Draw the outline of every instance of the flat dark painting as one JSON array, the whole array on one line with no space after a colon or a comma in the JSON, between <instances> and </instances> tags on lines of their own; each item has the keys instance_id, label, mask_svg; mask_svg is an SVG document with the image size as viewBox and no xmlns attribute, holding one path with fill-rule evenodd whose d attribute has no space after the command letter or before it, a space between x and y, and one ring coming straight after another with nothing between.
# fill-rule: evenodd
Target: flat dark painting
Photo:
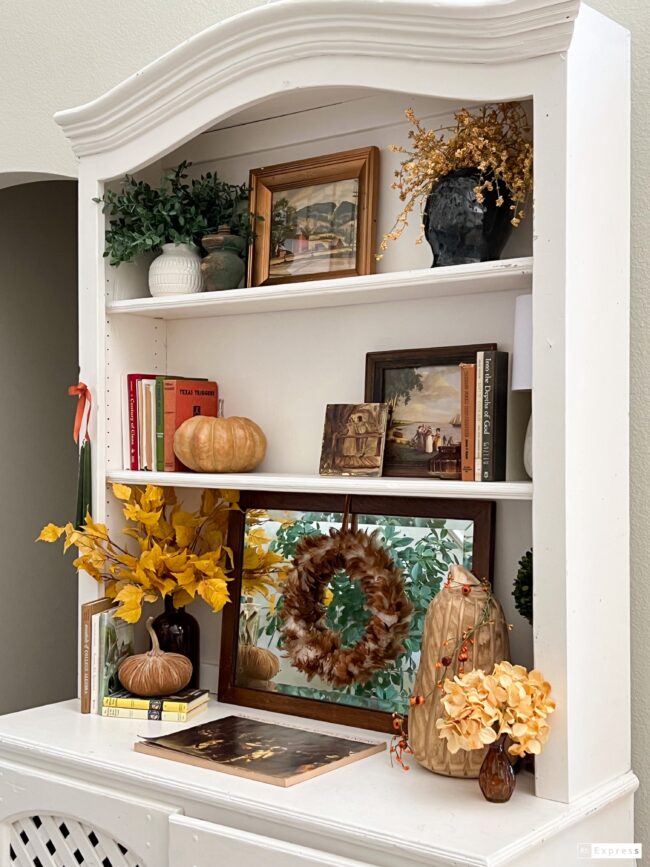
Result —
<instances>
[{"instance_id":1,"label":"flat dark painting","mask_svg":"<svg viewBox=\"0 0 650 867\"><path fill-rule=\"evenodd\" d=\"M360 742L236 716L229 716L158 738L146 739L147 743L227 766L281 780L307 774L367 751L374 746L373 742Z\"/></svg>"}]
</instances>

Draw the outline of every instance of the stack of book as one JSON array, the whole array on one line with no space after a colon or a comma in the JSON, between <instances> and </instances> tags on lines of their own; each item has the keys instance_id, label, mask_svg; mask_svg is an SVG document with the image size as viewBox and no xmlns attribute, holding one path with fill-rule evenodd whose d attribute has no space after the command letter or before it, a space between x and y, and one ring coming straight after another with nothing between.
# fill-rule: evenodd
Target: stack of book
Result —
<instances>
[{"instance_id":1,"label":"stack of book","mask_svg":"<svg viewBox=\"0 0 650 867\"><path fill-rule=\"evenodd\" d=\"M506 477L507 415L508 385L508 352L494 350L477 352L476 364L461 364L461 473L463 481L504 481Z\"/></svg>"},{"instance_id":2,"label":"stack of book","mask_svg":"<svg viewBox=\"0 0 650 867\"><path fill-rule=\"evenodd\" d=\"M114 616L117 606L113 599L103 598L81 606L81 713L101 713L104 697L112 694L121 689L117 673L119 666L124 659L134 653L134 626Z\"/></svg>"},{"instance_id":3,"label":"stack of book","mask_svg":"<svg viewBox=\"0 0 650 867\"><path fill-rule=\"evenodd\" d=\"M189 687L172 696L148 698L140 698L124 690L119 682L118 669L123 660L134 653L134 626L115 616L117 605L108 597L81 605L81 712L113 717L185 722L206 708L209 697L208 691L195 689Z\"/></svg>"},{"instance_id":4,"label":"stack of book","mask_svg":"<svg viewBox=\"0 0 650 867\"><path fill-rule=\"evenodd\" d=\"M176 429L187 419L195 415L218 416L218 386L214 381L133 373L125 375L123 386L123 448L125 469L165 472L181 471L185 469L173 452L173 439Z\"/></svg>"},{"instance_id":5,"label":"stack of book","mask_svg":"<svg viewBox=\"0 0 650 867\"><path fill-rule=\"evenodd\" d=\"M208 690L186 688L177 694L164 697L150 698L141 698L133 695L125 690L120 690L110 695L104 696L101 712L102 716L133 719L157 720L173 722L185 722L190 720L207 708L209 697Z\"/></svg>"}]
</instances>

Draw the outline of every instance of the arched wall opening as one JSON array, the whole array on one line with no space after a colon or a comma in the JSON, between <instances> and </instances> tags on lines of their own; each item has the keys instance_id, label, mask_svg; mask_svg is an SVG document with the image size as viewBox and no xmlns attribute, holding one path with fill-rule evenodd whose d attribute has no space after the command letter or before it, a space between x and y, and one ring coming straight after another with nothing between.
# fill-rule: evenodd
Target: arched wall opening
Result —
<instances>
[{"instance_id":1,"label":"arched wall opening","mask_svg":"<svg viewBox=\"0 0 650 867\"><path fill-rule=\"evenodd\" d=\"M67 386L78 380L77 300L77 181L40 179L18 184L0 173L0 367L3 383L0 417L0 473L3 495L0 499L0 609L2 613L0 635L0 714L70 698L76 694L77 584L69 562L61 556L60 548L33 542L45 522L64 523L74 517L76 490L77 451L72 439L73 400L67 396Z\"/></svg>"}]
</instances>

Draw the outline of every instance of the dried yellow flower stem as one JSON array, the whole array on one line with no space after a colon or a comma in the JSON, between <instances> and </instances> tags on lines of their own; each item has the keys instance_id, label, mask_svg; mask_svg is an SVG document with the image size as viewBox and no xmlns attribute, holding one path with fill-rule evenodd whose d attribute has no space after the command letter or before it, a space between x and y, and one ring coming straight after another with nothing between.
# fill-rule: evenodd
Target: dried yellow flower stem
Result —
<instances>
[{"instance_id":1,"label":"dried yellow flower stem","mask_svg":"<svg viewBox=\"0 0 650 867\"><path fill-rule=\"evenodd\" d=\"M416 243L421 243L424 231L422 224L424 203L433 186L439 179L456 170L466 168L477 168L481 177L474 191L478 202L483 203L485 192L497 191L497 206L504 206L505 200L502 190L505 186L510 196L513 226L517 227L525 216L523 205L533 189L533 145L530 139L531 130L522 103L513 102L481 107L477 114L463 108L454 114L456 124L432 130L424 127L411 108L404 113L413 127L408 134L411 144L410 149L395 145L390 146L391 151L406 155L395 175L396 179L391 188L398 190L400 200L404 205L391 230L384 235L380 245L379 259L390 242L399 238L407 226L409 216L419 203L421 231Z\"/></svg>"}]
</instances>

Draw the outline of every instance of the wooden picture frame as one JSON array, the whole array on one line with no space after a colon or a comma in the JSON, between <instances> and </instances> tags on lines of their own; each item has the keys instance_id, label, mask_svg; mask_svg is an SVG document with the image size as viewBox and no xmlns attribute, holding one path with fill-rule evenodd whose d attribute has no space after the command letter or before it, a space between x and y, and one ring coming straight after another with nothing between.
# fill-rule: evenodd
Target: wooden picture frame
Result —
<instances>
[{"instance_id":1,"label":"wooden picture frame","mask_svg":"<svg viewBox=\"0 0 650 867\"><path fill-rule=\"evenodd\" d=\"M458 452L458 471L454 474L436 473L427 456L426 447L422 456L408 446L416 422L401 424L395 414L396 405L395 397L387 397L386 376L388 371L411 370L415 371L419 368L454 368L462 364L475 363L478 352L498 349L495 343L458 346L396 350L374 352L366 354L365 402L389 403L389 421L382 476L460 479L460 415L454 419L455 410L449 409L449 424L453 421L456 432L452 435ZM419 393L414 388L414 395L419 398L421 391L426 398L426 389L422 388ZM417 431L424 427L429 430L425 424L420 424ZM460 413L460 390L457 413ZM395 436L399 430L400 436Z\"/></svg>"},{"instance_id":2,"label":"wooden picture frame","mask_svg":"<svg viewBox=\"0 0 650 867\"><path fill-rule=\"evenodd\" d=\"M370 274L374 272L379 159L379 148L372 146L272 166L253 169L250 173L250 209L255 236L248 258L248 287ZM280 243L293 245L293 250L281 249L285 259L272 264L272 237L274 230L274 197L277 206L277 193L288 192L298 203L308 196L307 192L299 199L299 189L328 185L330 194L334 183L351 181L356 191L355 226L346 223L345 234L343 227L329 232L297 238L285 239ZM288 200L282 213L286 216L279 224L288 225L286 215L290 209L296 214L296 210ZM330 266L317 271L319 257ZM332 260L340 257L343 267L332 267ZM347 205L349 214L350 201L340 201L339 206ZM315 219L309 215L304 218L306 223ZM349 250L347 245L352 244L354 250Z\"/></svg>"},{"instance_id":3,"label":"wooden picture frame","mask_svg":"<svg viewBox=\"0 0 650 867\"><path fill-rule=\"evenodd\" d=\"M343 514L347 504L354 526L354 515L383 515L397 517L443 518L473 521L473 572L480 578L493 575L496 504L490 501L382 496L352 496L348 499L343 495L325 495L252 491L242 491L239 502L240 510L232 511L229 529L229 542L234 558L233 580L229 585L231 601L223 610L219 673L218 699L227 703L385 732L391 731L392 713L242 686L237 684L237 671L246 512L250 509L313 512L331 512Z\"/></svg>"}]
</instances>

